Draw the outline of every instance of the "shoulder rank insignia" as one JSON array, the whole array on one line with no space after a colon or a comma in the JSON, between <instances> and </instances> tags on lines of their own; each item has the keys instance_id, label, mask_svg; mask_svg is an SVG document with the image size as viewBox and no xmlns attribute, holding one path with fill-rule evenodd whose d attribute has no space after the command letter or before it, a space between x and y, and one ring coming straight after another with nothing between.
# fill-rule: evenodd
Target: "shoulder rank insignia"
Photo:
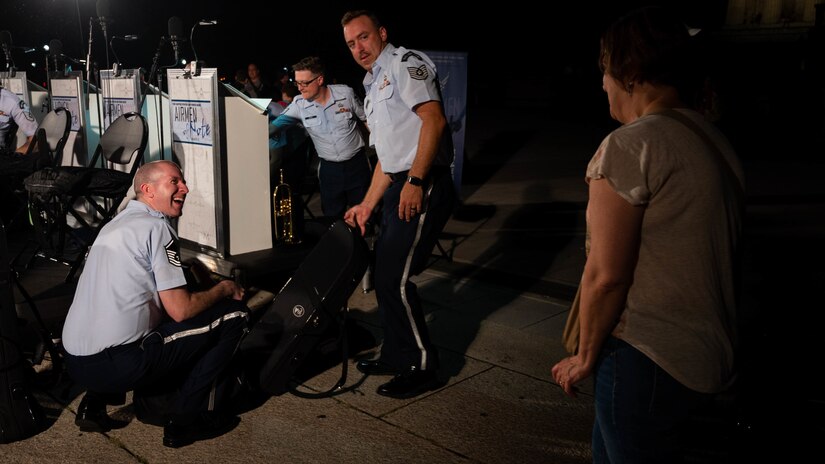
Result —
<instances>
[{"instance_id":1,"label":"shoulder rank insignia","mask_svg":"<svg viewBox=\"0 0 825 464\"><path fill-rule=\"evenodd\" d=\"M416 54L415 52L409 51L402 56L401 61L402 62L407 62L410 57L414 57L418 59L419 60L423 61L423 60L420 55Z\"/></svg>"},{"instance_id":2,"label":"shoulder rank insignia","mask_svg":"<svg viewBox=\"0 0 825 464\"><path fill-rule=\"evenodd\" d=\"M164 246L166 253L168 261L171 265L177 267L181 267L181 261L176 240L173 238Z\"/></svg>"},{"instance_id":3,"label":"shoulder rank insignia","mask_svg":"<svg viewBox=\"0 0 825 464\"><path fill-rule=\"evenodd\" d=\"M420 80L424 80L428 78L428 71L425 65L422 65L418 67L407 67L407 71L408 71L412 79Z\"/></svg>"}]
</instances>

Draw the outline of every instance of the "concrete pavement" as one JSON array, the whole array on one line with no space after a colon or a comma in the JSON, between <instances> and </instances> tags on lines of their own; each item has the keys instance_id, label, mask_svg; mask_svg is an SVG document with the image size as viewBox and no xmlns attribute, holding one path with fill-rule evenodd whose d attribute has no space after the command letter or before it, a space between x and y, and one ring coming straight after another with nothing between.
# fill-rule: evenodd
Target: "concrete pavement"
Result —
<instances>
[{"instance_id":1,"label":"concrete pavement","mask_svg":"<svg viewBox=\"0 0 825 464\"><path fill-rule=\"evenodd\" d=\"M590 385L583 385L579 399L566 398L550 376L550 366L564 355L559 340L584 261L583 238L586 191L582 176L587 162L607 129L543 119L541 110L517 121L497 117L497 112L477 110L469 124L463 204L448 225L441 244L454 260L439 258L415 280L427 309L432 338L441 351L444 387L411 400L395 400L379 396L374 389L387 378L360 376L350 359L350 378L344 391L329 399L307 399L289 394L273 397L242 415L240 426L223 436L175 450L161 446L162 429L135 421L130 399L123 407L109 408L114 416L131 421L125 428L104 434L80 432L73 423L80 392L65 378L56 387L37 392L52 421L48 429L30 439L0 446L2 463L81 462L143 463L196 462L380 463L387 462L502 463L589 463L589 445L593 411ZM763 363L780 359L776 345L794 343L793 335L772 335L769 328L783 299L772 285L791 282L802 272L811 285L823 274L803 258L823 256L825 187L816 180L823 163L804 163L804 168L779 162L759 161L745 164L750 177L743 324L746 328L745 387L737 394L723 395L713 408L695 419L690 462L748 462L753 457L779 456L785 462L825 435L816 418L822 406L821 391L808 371L821 352L813 327L802 328L800 342L812 350L798 354L798 383L777 396L773 381L762 376ZM381 340L374 293L356 292L350 302L354 320ZM323 391L334 384L340 371L337 365L304 382L300 391ZM807 419L791 422L781 411L789 405ZM373 356L374 348L355 355L355 359ZM789 264L782 261L790 253L798 257ZM49 300L59 310L59 297Z\"/></svg>"}]
</instances>

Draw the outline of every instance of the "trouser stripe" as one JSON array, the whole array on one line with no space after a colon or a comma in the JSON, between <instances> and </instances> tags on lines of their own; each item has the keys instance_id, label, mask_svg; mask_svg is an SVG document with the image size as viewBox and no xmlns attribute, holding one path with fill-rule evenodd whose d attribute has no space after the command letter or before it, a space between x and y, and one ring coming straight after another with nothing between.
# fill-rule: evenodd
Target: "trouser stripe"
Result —
<instances>
[{"instance_id":1,"label":"trouser stripe","mask_svg":"<svg viewBox=\"0 0 825 464\"><path fill-rule=\"evenodd\" d=\"M428 361L427 356L428 354L421 340L420 332L413 316L411 307L408 301L406 291L406 285L409 278L409 274L414 253L418 244L426 217L428 208L423 208L424 210L419 217L414 240L407 256L400 285L400 293L402 302L405 308L408 319L417 345L421 353L421 360L420 365L422 370L426 370ZM427 204L433 187L431 183L424 196L424 203Z\"/></svg>"},{"instance_id":2,"label":"trouser stripe","mask_svg":"<svg viewBox=\"0 0 825 464\"><path fill-rule=\"evenodd\" d=\"M164 338L163 343L166 344L185 337L203 334L215 329L223 322L239 317L248 317L248 314L244 311L235 311L226 314L207 325L175 333Z\"/></svg>"}]
</instances>

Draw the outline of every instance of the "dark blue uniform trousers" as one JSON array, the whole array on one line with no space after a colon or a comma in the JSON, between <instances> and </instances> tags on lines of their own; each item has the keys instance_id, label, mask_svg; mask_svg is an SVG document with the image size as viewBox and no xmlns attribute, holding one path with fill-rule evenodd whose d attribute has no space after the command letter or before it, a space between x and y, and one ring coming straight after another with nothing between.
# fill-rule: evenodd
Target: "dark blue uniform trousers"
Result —
<instances>
[{"instance_id":1,"label":"dark blue uniform trousers","mask_svg":"<svg viewBox=\"0 0 825 464\"><path fill-rule=\"evenodd\" d=\"M406 173L394 173L394 180L384 194L382 220L378 239L376 243L376 259L374 282L377 300L381 311L384 339L380 358L383 362L402 370L412 367L424 370L432 370L438 368L438 354L430 339L416 285L408 279L423 271L435 245L439 234L445 225L456 203L456 195L448 167L433 167L424 187L424 213L414 216L410 222L398 218L399 194L406 183Z\"/></svg>"},{"instance_id":2,"label":"dark blue uniform trousers","mask_svg":"<svg viewBox=\"0 0 825 464\"><path fill-rule=\"evenodd\" d=\"M356 205L361 203L370 185L372 174L366 155L366 149L362 149L350 159L340 162L333 162L321 159L318 172L320 187L321 205L324 216L335 218L342 218L348 206Z\"/></svg>"},{"instance_id":3,"label":"dark blue uniform trousers","mask_svg":"<svg viewBox=\"0 0 825 464\"><path fill-rule=\"evenodd\" d=\"M242 302L228 299L221 301L209 309L185 321L163 323L140 341L107 349L98 354L87 356L74 356L66 353L66 364L70 374L77 383L96 393L120 393L172 383L172 379L179 379L177 402L171 414L184 415L222 408L228 397L231 379L227 372L242 337L247 331L248 309Z\"/></svg>"}]
</instances>

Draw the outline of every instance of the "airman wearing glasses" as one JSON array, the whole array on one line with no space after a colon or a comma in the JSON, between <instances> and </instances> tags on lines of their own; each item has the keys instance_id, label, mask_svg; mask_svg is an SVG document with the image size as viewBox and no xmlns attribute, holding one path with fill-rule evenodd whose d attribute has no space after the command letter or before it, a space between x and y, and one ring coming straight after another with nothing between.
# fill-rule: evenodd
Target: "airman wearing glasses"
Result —
<instances>
[{"instance_id":1,"label":"airman wearing glasses","mask_svg":"<svg viewBox=\"0 0 825 464\"><path fill-rule=\"evenodd\" d=\"M366 144L359 126L366 119L361 101L356 96L352 88L345 85L326 85L323 64L319 57L307 57L292 66L295 73L295 83L301 94L270 124L271 137L277 137L283 129L301 124L309 134L320 158L319 175L322 210L325 216L342 219L347 207L361 203L369 185L371 171L365 151Z\"/></svg>"},{"instance_id":2,"label":"airman wearing glasses","mask_svg":"<svg viewBox=\"0 0 825 464\"><path fill-rule=\"evenodd\" d=\"M367 71L363 83L366 89L365 110L370 131L370 143L375 146L379 162L364 201L349 210L344 217L351 225L363 228L379 201L383 201L381 227L376 248L374 285L379 306L383 314L384 342L378 360L358 362L357 368L368 375L394 375L393 379L378 388L377 394L397 398L410 398L436 388L440 383L437 377L438 353L429 338L420 299L410 278L422 271L455 203L455 193L450 173L453 152L441 101L440 88L434 64L424 53L394 46L387 42L387 31L373 13L364 10L345 13L342 22L345 41L357 63Z\"/></svg>"}]
</instances>

